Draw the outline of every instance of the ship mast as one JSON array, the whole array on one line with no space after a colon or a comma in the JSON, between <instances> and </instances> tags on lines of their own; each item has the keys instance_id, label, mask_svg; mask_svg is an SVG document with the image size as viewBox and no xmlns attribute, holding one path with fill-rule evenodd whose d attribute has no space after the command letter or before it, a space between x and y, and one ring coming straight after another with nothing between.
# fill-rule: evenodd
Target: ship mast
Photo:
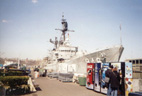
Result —
<instances>
[{"instance_id":1,"label":"ship mast","mask_svg":"<svg viewBox=\"0 0 142 96\"><path fill-rule=\"evenodd\" d=\"M54 42L51 38L50 41L50 42L54 44L55 45L55 49L57 49L58 45L62 45L66 43L64 43L66 39L66 36L65 36L67 32L74 32L74 30L68 30L68 24L66 20L65 18L64 20L64 15L62 15L61 23L62 25L62 29L56 29L54 30L59 30L63 33L62 34L59 42L57 39L57 37L55 37L55 41Z\"/></svg>"},{"instance_id":2,"label":"ship mast","mask_svg":"<svg viewBox=\"0 0 142 96\"><path fill-rule=\"evenodd\" d=\"M61 25L62 23L62 29L54 29L56 30L60 30L62 33L63 38L64 42L66 38L65 36L67 32L67 31L70 32L74 32L74 30L68 30L68 25L67 21L66 20L65 18L64 20L64 15L62 15Z\"/></svg>"}]
</instances>

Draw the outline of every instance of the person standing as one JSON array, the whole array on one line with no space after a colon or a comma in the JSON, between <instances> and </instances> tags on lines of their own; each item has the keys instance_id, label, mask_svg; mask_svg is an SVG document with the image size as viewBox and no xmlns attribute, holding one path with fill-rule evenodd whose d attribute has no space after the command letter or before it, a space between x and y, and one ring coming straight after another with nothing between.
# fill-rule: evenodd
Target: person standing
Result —
<instances>
[{"instance_id":1,"label":"person standing","mask_svg":"<svg viewBox=\"0 0 142 96\"><path fill-rule=\"evenodd\" d=\"M120 75L118 71L117 73L117 66L115 66L110 74L110 78L111 90L111 95L109 96L117 96L118 91L120 84Z\"/></svg>"},{"instance_id":2,"label":"person standing","mask_svg":"<svg viewBox=\"0 0 142 96\"><path fill-rule=\"evenodd\" d=\"M45 68L43 76L46 77L47 72L47 68L46 70Z\"/></svg>"},{"instance_id":3,"label":"person standing","mask_svg":"<svg viewBox=\"0 0 142 96\"><path fill-rule=\"evenodd\" d=\"M110 82L105 82L105 84L108 90L107 91L107 96L111 96L111 90L112 92L111 87L110 80L108 81ZM105 76L109 78L110 79L110 75L113 69L113 65L110 65L106 72L105 71Z\"/></svg>"}]
</instances>

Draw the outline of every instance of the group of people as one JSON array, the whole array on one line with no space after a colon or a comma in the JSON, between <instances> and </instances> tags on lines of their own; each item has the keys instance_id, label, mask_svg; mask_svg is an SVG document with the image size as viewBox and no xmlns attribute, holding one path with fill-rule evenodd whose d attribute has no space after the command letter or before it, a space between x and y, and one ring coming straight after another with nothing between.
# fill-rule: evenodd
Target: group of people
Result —
<instances>
[{"instance_id":1,"label":"group of people","mask_svg":"<svg viewBox=\"0 0 142 96\"><path fill-rule=\"evenodd\" d=\"M106 78L108 78L108 82L106 82L106 87L108 88L107 95L108 96L117 96L120 85L120 81L122 78L122 76L118 70L117 66L110 65L108 70L105 72Z\"/></svg>"},{"instance_id":2,"label":"group of people","mask_svg":"<svg viewBox=\"0 0 142 96\"><path fill-rule=\"evenodd\" d=\"M46 77L47 71L47 69L37 68L34 69L35 78L42 77Z\"/></svg>"}]
</instances>

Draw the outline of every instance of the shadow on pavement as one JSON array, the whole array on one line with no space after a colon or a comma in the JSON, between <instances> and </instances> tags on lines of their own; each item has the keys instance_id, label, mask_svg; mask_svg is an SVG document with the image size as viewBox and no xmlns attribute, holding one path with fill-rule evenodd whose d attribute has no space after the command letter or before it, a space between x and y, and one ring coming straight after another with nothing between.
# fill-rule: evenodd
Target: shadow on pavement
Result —
<instances>
[{"instance_id":1,"label":"shadow on pavement","mask_svg":"<svg viewBox=\"0 0 142 96\"><path fill-rule=\"evenodd\" d=\"M42 91L40 87L38 87L34 88L38 91Z\"/></svg>"}]
</instances>

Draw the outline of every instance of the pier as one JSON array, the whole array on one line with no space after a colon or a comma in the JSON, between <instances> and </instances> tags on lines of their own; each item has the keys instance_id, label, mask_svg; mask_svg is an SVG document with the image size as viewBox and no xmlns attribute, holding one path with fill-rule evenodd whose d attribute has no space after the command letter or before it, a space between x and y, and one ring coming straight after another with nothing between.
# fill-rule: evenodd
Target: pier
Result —
<instances>
[{"instance_id":1,"label":"pier","mask_svg":"<svg viewBox=\"0 0 142 96\"><path fill-rule=\"evenodd\" d=\"M104 94L98 93L92 90L88 90L85 86L81 86L78 84L77 84L70 82L61 82L54 78L51 79L47 77L40 77L36 79L35 78L35 83L38 84L38 88L39 87L36 92L28 94L22 95L20 96L105 96Z\"/></svg>"}]
</instances>

